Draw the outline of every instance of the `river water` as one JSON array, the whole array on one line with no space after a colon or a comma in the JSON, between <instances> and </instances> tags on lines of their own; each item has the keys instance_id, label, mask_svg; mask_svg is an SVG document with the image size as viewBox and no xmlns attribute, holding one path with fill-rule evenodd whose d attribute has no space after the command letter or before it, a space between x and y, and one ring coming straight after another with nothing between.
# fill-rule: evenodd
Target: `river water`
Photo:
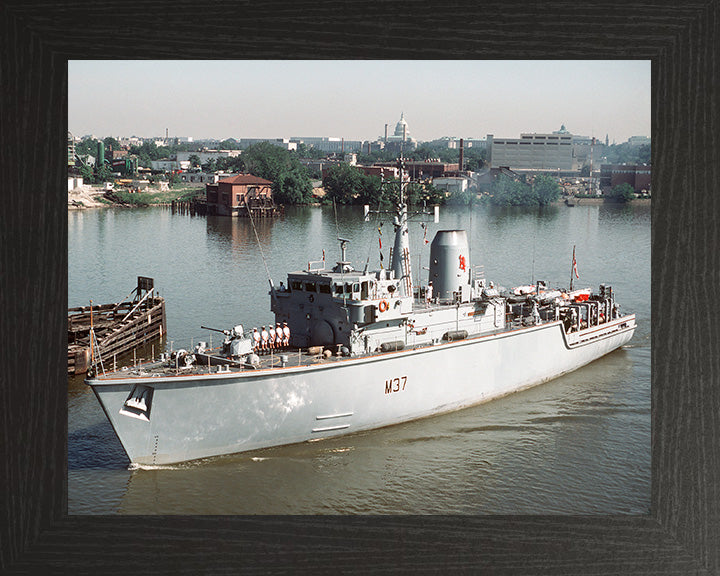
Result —
<instances>
[{"instance_id":1,"label":"river water","mask_svg":"<svg viewBox=\"0 0 720 576\"><path fill-rule=\"evenodd\" d=\"M650 205L553 206L543 209L441 208L439 224L411 223L412 273L427 281L429 243L438 229L467 229L473 265L483 265L485 278L507 288L543 279L551 287L569 285L573 245L580 277L575 288L612 284L622 312L636 312L639 325L629 345L575 372L523 392L454 413L349 436L157 468L128 470L129 461L91 390L77 377L68 380L68 497L70 514L642 514L650 512ZM102 208L68 212L69 306L121 301L135 286L137 276L151 276L166 301L168 335L162 345L189 348L191 343L211 338L201 325L228 329L239 322L250 328L271 322L266 266L276 285L290 272L306 268L308 260L339 260L338 235L349 240L348 257L358 268L379 266L378 230L380 226L386 264L393 234L389 216L365 224L360 207L290 207L280 219L256 222L256 234L249 220L176 214L164 207L138 209Z\"/></svg>"}]
</instances>

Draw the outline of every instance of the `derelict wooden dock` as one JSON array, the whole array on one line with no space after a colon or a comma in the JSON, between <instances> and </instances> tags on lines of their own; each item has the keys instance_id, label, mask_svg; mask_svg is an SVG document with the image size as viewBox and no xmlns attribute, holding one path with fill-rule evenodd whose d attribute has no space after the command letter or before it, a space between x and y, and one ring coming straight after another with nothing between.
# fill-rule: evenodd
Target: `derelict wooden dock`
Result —
<instances>
[{"instance_id":1,"label":"derelict wooden dock","mask_svg":"<svg viewBox=\"0 0 720 576\"><path fill-rule=\"evenodd\" d=\"M105 304L72 308L68 309L68 374L81 374L87 372L94 358L95 362L112 363L114 357L127 353L145 343L163 336L166 332L165 300L155 292L153 278L138 277L138 285L125 300L114 304ZM95 338L91 348L91 319Z\"/></svg>"}]
</instances>

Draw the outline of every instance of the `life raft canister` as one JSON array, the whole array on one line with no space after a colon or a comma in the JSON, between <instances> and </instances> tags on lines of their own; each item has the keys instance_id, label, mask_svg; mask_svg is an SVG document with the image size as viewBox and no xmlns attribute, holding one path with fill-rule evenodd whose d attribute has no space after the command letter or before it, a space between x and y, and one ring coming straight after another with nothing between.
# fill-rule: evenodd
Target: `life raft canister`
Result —
<instances>
[{"instance_id":1,"label":"life raft canister","mask_svg":"<svg viewBox=\"0 0 720 576\"><path fill-rule=\"evenodd\" d=\"M378 307L380 312L384 312L388 310L389 306L388 301L384 299L379 303L379 305Z\"/></svg>"}]
</instances>

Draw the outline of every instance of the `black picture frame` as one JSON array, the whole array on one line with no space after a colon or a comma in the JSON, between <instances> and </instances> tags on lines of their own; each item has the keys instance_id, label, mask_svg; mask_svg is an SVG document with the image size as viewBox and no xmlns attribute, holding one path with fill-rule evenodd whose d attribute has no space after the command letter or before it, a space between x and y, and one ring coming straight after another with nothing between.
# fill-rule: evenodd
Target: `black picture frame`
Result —
<instances>
[{"instance_id":1,"label":"black picture frame","mask_svg":"<svg viewBox=\"0 0 720 576\"><path fill-rule=\"evenodd\" d=\"M630 574L720 574L720 465L720 350L713 312L718 275L718 196L715 189L720 171L720 75L718 51L720 13L718 0L602 2L404 2L203 2L107 1L103 2L6 0L0 9L0 293L0 573L105 574L325 573ZM653 98L652 269L652 490L649 516L370 517L79 517L67 515L67 413L65 320L67 304L67 224L64 189L67 118L67 60L84 58L103 59L369 58L376 59L651 59Z\"/></svg>"}]
</instances>

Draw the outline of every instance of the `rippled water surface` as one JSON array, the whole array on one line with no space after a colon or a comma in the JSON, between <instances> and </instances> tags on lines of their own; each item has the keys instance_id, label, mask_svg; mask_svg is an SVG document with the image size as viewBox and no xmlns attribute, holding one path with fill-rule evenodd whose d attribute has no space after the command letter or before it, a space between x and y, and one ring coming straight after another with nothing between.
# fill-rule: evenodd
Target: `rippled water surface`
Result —
<instances>
[{"instance_id":1,"label":"rippled water surface","mask_svg":"<svg viewBox=\"0 0 720 576\"><path fill-rule=\"evenodd\" d=\"M442 209L440 223L428 225L427 240L439 229L465 228L470 238L472 263L483 266L485 277L502 286L514 286L540 279L552 286L569 284L572 247L576 245L580 287L611 283L623 311L637 313L639 327L629 345L577 371L521 393L454 413L344 437L151 469L128 470L129 461L91 390L78 378L69 379L68 493L70 514L519 514L552 513L571 514L648 513L650 497L650 206L579 206L541 210ZM209 337L199 326L263 325L272 320L264 260L276 285L290 271L304 269L308 260L339 259L338 235L349 240L348 257L361 269L369 257L371 268L378 268L378 226L382 223L383 245L391 245L392 227L389 220L363 223L361 208L328 208L289 208L282 219L256 222L261 251L248 219L191 216L160 208L134 209L108 208L69 212L69 306L116 302L132 291L138 275L151 276L166 301L168 337L175 349ZM418 223L411 225L414 275L420 270L425 281L429 246L423 242L423 230Z\"/></svg>"}]
</instances>

